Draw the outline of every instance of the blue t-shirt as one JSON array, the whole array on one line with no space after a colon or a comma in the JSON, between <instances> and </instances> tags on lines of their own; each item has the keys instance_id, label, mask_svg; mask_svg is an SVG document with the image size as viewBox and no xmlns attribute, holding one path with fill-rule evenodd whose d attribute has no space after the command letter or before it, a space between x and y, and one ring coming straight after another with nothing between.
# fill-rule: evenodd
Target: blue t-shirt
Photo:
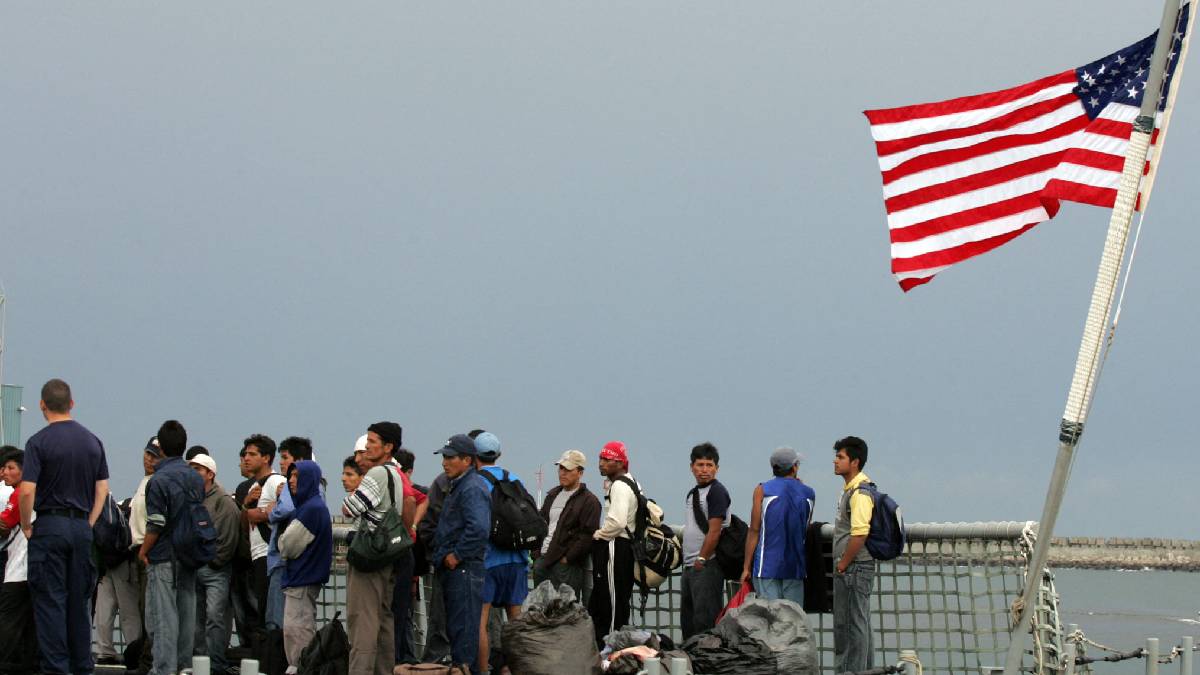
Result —
<instances>
[{"instance_id":1,"label":"blue t-shirt","mask_svg":"<svg viewBox=\"0 0 1200 675\"><path fill-rule=\"evenodd\" d=\"M34 506L34 511L41 512L51 509L72 509L90 514L95 498L95 482L110 478L104 449L100 440L82 425L72 419L49 424L26 441L22 481L37 484Z\"/></svg>"},{"instance_id":2,"label":"blue t-shirt","mask_svg":"<svg viewBox=\"0 0 1200 675\"><path fill-rule=\"evenodd\" d=\"M526 553L522 551L499 549L489 540L487 546L484 563L487 569L493 568L502 565L516 563L528 563ZM499 480L504 478L504 469L495 465L482 467L481 471L486 471ZM507 478L520 484L520 479L510 472ZM485 480L490 494L493 489L492 484Z\"/></svg>"}]
</instances>

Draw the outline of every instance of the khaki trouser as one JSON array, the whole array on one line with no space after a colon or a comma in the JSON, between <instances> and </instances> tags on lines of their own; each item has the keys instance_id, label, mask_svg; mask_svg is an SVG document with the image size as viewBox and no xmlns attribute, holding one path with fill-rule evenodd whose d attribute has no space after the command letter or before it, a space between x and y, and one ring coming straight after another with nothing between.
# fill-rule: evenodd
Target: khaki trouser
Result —
<instances>
[{"instance_id":1,"label":"khaki trouser","mask_svg":"<svg viewBox=\"0 0 1200 675\"><path fill-rule=\"evenodd\" d=\"M283 588L284 599L283 632L284 649L289 666L299 667L301 654L311 641L316 633L316 601L320 593L321 585Z\"/></svg>"},{"instance_id":2,"label":"khaki trouser","mask_svg":"<svg viewBox=\"0 0 1200 675\"><path fill-rule=\"evenodd\" d=\"M385 569L368 573L359 571L349 566L347 578L347 630L350 641L349 675L391 675L394 663L394 619L391 604L395 583L394 568L389 564Z\"/></svg>"}]
</instances>

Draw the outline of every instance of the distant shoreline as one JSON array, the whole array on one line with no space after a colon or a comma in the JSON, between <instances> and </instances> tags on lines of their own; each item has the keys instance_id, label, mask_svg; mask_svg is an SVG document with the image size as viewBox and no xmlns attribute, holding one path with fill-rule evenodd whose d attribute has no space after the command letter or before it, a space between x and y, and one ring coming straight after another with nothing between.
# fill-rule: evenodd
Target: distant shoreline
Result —
<instances>
[{"instance_id":1,"label":"distant shoreline","mask_svg":"<svg viewBox=\"0 0 1200 675\"><path fill-rule=\"evenodd\" d=\"M1200 541L1154 538L1055 537L1052 541L1049 563L1051 567L1121 570L1154 570L1200 572Z\"/></svg>"}]
</instances>

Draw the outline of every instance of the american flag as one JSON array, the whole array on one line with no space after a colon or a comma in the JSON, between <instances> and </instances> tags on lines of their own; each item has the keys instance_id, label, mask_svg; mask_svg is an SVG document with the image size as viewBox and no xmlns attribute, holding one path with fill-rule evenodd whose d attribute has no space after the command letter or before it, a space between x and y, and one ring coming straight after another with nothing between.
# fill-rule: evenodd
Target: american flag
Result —
<instances>
[{"instance_id":1,"label":"american flag","mask_svg":"<svg viewBox=\"0 0 1200 675\"><path fill-rule=\"evenodd\" d=\"M1004 90L932 103L866 111L878 154L891 243L892 271L904 292L925 283L945 268L996 248L1057 214L1060 199L1112 208L1120 180L1129 137L1147 85L1149 64L1158 31L1139 42L1078 68ZM1186 47L1184 39L1189 23L1190 2L1182 6L1173 37L1154 139L1156 143L1169 115L1171 82ZM1152 147L1145 171L1150 174L1157 154ZM1143 198L1148 193L1148 181L1142 181Z\"/></svg>"}]
</instances>

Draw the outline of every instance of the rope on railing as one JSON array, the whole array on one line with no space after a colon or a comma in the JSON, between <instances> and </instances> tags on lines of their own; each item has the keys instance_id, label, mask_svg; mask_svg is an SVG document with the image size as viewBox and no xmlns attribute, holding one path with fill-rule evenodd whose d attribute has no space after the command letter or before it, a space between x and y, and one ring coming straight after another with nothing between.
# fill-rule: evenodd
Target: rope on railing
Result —
<instances>
[{"instance_id":1,"label":"rope on railing","mask_svg":"<svg viewBox=\"0 0 1200 675\"><path fill-rule=\"evenodd\" d=\"M1065 641L1088 645L1109 653L1106 657L1097 657L1079 656L1074 659L1075 665L1084 665L1097 662L1116 662L1147 657L1146 648L1140 648L1129 651L1123 651L1097 642L1087 637L1082 630L1076 630L1063 636ZM1194 646L1188 651L1183 645L1177 645L1167 654L1158 658L1156 663L1163 664L1170 664L1176 661L1185 651L1200 652L1200 646Z\"/></svg>"}]
</instances>

